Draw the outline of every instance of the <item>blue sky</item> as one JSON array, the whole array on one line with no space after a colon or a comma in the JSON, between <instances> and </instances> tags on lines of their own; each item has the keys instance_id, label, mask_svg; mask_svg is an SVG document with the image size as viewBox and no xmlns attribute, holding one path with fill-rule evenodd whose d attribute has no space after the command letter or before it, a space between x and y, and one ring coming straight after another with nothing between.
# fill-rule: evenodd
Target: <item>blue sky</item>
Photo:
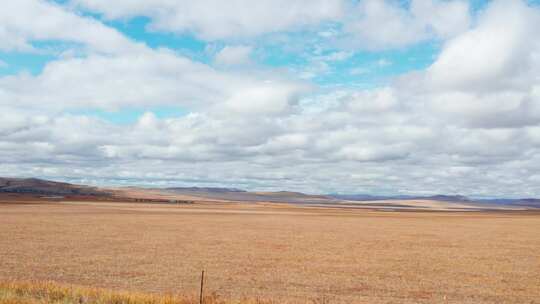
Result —
<instances>
[{"instance_id":1,"label":"blue sky","mask_svg":"<svg viewBox=\"0 0 540 304\"><path fill-rule=\"evenodd\" d=\"M512 0L384 0L274 0L217 2L208 0L171 2L138 0L112 3L104 0L26 0L6 4L0 15L0 124L0 175L27 175L102 183L122 181L166 185L237 186L250 189L379 194L454 193L482 196L540 196L538 163L540 107L538 103L538 34L540 1Z\"/></svg>"}]
</instances>

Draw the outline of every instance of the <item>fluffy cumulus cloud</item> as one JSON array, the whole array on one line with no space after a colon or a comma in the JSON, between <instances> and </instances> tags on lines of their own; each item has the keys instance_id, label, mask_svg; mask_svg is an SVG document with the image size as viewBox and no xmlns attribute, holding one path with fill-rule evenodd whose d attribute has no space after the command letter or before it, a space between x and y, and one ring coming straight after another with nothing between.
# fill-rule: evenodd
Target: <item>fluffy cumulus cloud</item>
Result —
<instances>
[{"instance_id":1,"label":"fluffy cumulus cloud","mask_svg":"<svg viewBox=\"0 0 540 304\"><path fill-rule=\"evenodd\" d=\"M336 23L345 29L344 33L318 32L324 36L342 36L347 43L367 49L381 49L405 46L434 38L443 39L455 36L467 29L470 24L470 9L466 0L412 0L408 6L403 6L403 1L391 0L364 0L360 1L338 0L329 1L325 0L273 0L251 1L247 0L219 1L214 0L194 1L168 1L124 0L112 2L103 0L71 0L73 6L103 14L108 19L115 20L144 16L150 18L148 30L179 33L191 33L202 39L209 40L237 40L290 30L317 30L317 25L328 23Z\"/></svg>"},{"instance_id":2,"label":"fluffy cumulus cloud","mask_svg":"<svg viewBox=\"0 0 540 304\"><path fill-rule=\"evenodd\" d=\"M86 52L61 56L46 63L40 72L0 74L0 175L33 176L107 183L233 186L250 189L286 189L320 193L328 192L413 193L456 193L486 196L540 196L540 34L540 9L518 0L494 0L472 16L465 1L412 1L405 6L396 1L289 1L287 11L279 7L280 1L244 2L194 1L120 1L78 0L64 5L27 0L12 4L11 13L0 13L0 34L13 39L0 39L0 48L12 51L37 51L34 41L57 40L76 43ZM402 73L382 84L365 87L339 83L328 85L302 80L314 78L257 62L253 53L262 34L299 32L326 21L339 22L336 35L324 35L323 43L335 43L335 50L310 57L333 68L352 60L358 50L398 49L423 41L439 41L441 48L427 68ZM226 43L205 64L169 47L153 48L129 38L99 20L79 14L81 9L102 13L105 20L149 16L149 31L189 32L204 39L245 39L242 43ZM133 122L119 123L91 114L95 110L121 113L134 108L145 109ZM162 107L184 108L182 115L162 115ZM51 21L30 22L44 9ZM381 69L389 67L376 59L372 65ZM392 58L392 66L401 59ZM350 43L341 43L344 36Z\"/></svg>"},{"instance_id":3,"label":"fluffy cumulus cloud","mask_svg":"<svg viewBox=\"0 0 540 304\"><path fill-rule=\"evenodd\" d=\"M243 0L220 1L216 0L186 1L187 0L176 1L160 0L156 1L136 0L123 0L111 2L103 0L72 0L73 3L90 10L102 13L109 19L127 18L135 16L146 16L151 18L150 29L159 31L178 32L191 32L205 39L235 39L276 32L292 28L301 28L316 25L321 22L338 18L344 11L345 1L341 0L330 1L324 0L261 0L257 1Z\"/></svg>"},{"instance_id":4,"label":"fluffy cumulus cloud","mask_svg":"<svg viewBox=\"0 0 540 304\"><path fill-rule=\"evenodd\" d=\"M448 114L457 120L462 120L472 126L483 127L517 127L537 124L540 118L538 92L538 73L540 66L540 33L534 29L540 27L540 10L528 7L525 3L518 1L496 1L481 15L478 25L473 29L447 42L439 57L426 73L427 86L433 90L431 94L432 105L435 110Z\"/></svg>"},{"instance_id":5,"label":"fluffy cumulus cloud","mask_svg":"<svg viewBox=\"0 0 540 304\"><path fill-rule=\"evenodd\" d=\"M352 44L368 49L384 49L394 47L400 47L435 38L444 39L455 36L467 29L470 23L469 6L466 1L412 0L408 8L404 7L399 1L377 0L363 0L354 8L355 12L349 16L345 24L346 31L354 37Z\"/></svg>"},{"instance_id":6,"label":"fluffy cumulus cloud","mask_svg":"<svg viewBox=\"0 0 540 304\"><path fill-rule=\"evenodd\" d=\"M256 98L269 94L279 98L281 105L275 108L284 107L287 98L300 91L303 85L289 82L285 83L271 74L258 77L248 77L244 75L220 72L213 68L196 62L167 50L156 50L147 49L137 52L130 52L117 56L94 54L82 58L78 57L62 58L47 64L39 75L22 74L0 78L0 105L16 104L35 109L61 110L67 109L95 108L112 111L127 107L139 107L168 105L202 107L207 107L224 102L230 102L238 111L249 110L254 102L264 106L265 101ZM258 109L264 114L264 109Z\"/></svg>"},{"instance_id":7,"label":"fluffy cumulus cloud","mask_svg":"<svg viewBox=\"0 0 540 304\"><path fill-rule=\"evenodd\" d=\"M104 25L100 22L91 18L85 18L72 13L51 2L32 0L22 0L4 2L0 11L0 50L17 50L31 52L37 51L33 44L35 42L55 40L82 44L92 50L107 53L124 52L138 48L137 44L130 41L117 31Z\"/></svg>"},{"instance_id":8,"label":"fluffy cumulus cloud","mask_svg":"<svg viewBox=\"0 0 540 304\"><path fill-rule=\"evenodd\" d=\"M220 50L215 56L215 62L219 65L225 66L236 65L244 65L250 63L251 59L250 57L252 53L253 49L249 46L240 45L238 46L227 46Z\"/></svg>"}]
</instances>

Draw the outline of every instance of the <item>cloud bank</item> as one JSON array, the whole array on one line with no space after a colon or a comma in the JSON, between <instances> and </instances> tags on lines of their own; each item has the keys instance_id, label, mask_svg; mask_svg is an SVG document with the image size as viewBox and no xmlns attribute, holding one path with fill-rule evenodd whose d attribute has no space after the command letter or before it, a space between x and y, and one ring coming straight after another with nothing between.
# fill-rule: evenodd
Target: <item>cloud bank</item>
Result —
<instances>
[{"instance_id":1,"label":"cloud bank","mask_svg":"<svg viewBox=\"0 0 540 304\"><path fill-rule=\"evenodd\" d=\"M518 0L494 0L475 13L466 1L413 1L406 7L395 1L287 1L286 11L282 1L230 1L185 1L171 2L78 0L62 5L46 1L26 0L11 4L0 15L0 48L6 52L37 53L46 51L36 42L63 41L62 54L47 62L39 73L22 72L0 76L0 176L39 176L99 183L129 183L151 185L199 185L232 186L250 189L288 189L316 193L433 194L437 193L485 196L540 196L540 32L540 8ZM424 68L405 71L376 86L364 87L343 83L323 84L310 80L351 59L360 52L386 52L429 42L440 44L433 61ZM106 24L138 17L150 18L145 31L192 35L203 41L223 44L208 62L199 61L172 47L152 47ZM332 45L334 52L313 51L304 74L258 61L269 40L290 41L302 32L302 43ZM122 124L91 114L95 111L120 113L135 108L144 110L135 121ZM158 114L161 107L181 107L186 114L166 116ZM377 69L390 68L395 62L378 60ZM87 11L99 14L101 18L86 17ZM353 62L349 68L361 71Z\"/></svg>"}]
</instances>

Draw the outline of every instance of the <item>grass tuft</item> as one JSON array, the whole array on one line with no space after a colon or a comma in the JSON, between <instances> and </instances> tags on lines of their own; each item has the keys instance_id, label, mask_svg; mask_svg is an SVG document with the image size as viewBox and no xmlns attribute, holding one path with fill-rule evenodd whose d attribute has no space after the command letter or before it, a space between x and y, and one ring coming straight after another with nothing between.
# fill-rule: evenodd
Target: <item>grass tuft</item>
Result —
<instances>
[{"instance_id":1,"label":"grass tuft","mask_svg":"<svg viewBox=\"0 0 540 304\"><path fill-rule=\"evenodd\" d=\"M121 292L102 289L62 285L50 282L0 282L0 304L103 304L195 304L199 302L198 298L178 295L159 295L129 292ZM223 300L215 294L211 294L204 297L204 304L223 304L236 303ZM250 300L245 302L238 302L236 304L252 303ZM259 302L267 304L270 302Z\"/></svg>"}]
</instances>

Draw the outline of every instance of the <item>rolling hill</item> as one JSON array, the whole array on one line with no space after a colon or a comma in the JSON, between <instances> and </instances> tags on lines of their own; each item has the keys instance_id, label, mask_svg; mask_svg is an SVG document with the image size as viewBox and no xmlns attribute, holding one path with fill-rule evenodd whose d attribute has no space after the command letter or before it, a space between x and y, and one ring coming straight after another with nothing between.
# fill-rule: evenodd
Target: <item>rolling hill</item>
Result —
<instances>
[{"instance_id":1,"label":"rolling hill","mask_svg":"<svg viewBox=\"0 0 540 304\"><path fill-rule=\"evenodd\" d=\"M529 198L521 199L472 199L465 196L457 195L409 196L400 195L394 196L376 196L364 194L354 194L342 195L338 194L316 195L287 191L263 192L252 192L234 188L198 187L144 188L137 187L117 188L101 188L33 178L0 178L0 193L40 196L78 197L108 199L131 201L159 202L182 201L246 202L285 203L326 207L391 209L402 210L414 209L433 210L519 210L540 208L540 199Z\"/></svg>"},{"instance_id":2,"label":"rolling hill","mask_svg":"<svg viewBox=\"0 0 540 304\"><path fill-rule=\"evenodd\" d=\"M11 193L35 195L64 196L108 196L111 194L104 190L94 187L70 184L68 183L51 181L34 178L0 178L0 193Z\"/></svg>"}]
</instances>

